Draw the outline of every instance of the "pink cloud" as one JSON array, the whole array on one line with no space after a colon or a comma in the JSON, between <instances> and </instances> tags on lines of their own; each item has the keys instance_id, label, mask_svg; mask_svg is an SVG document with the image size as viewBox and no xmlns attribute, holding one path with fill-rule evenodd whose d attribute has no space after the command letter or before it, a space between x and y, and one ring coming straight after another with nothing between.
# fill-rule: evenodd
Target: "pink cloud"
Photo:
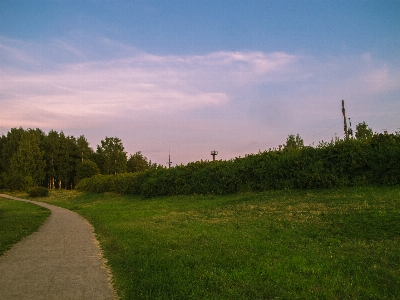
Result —
<instances>
[{"instance_id":1,"label":"pink cloud","mask_svg":"<svg viewBox=\"0 0 400 300\"><path fill-rule=\"evenodd\" d=\"M0 70L0 99L1 109L0 128L22 127L80 131L74 135L87 134L82 128L97 133L95 143L105 136L119 136L126 144L126 148L131 152L141 150L155 154L151 158L161 163L165 162L157 155L169 148L185 162L202 158L209 158L209 151L215 147L224 159L274 147L284 143L288 134L300 134L307 143L329 140L342 130L340 100L345 99L350 117L362 110L364 115L389 112L399 109L399 102L390 100L385 108L381 99L386 93L399 91L400 73L396 68L378 62L369 54L351 57L338 57L320 58L294 55L283 52L266 53L259 51L220 51L203 55L156 55L100 38L99 45L108 48L106 58L90 54L87 49L66 41L56 41L46 45L37 45L0 38L0 60L7 67ZM65 55L69 57L66 63L58 59ZM108 55L115 50L123 55ZM206 156L191 155L196 151ZM46 53L52 53L48 59Z\"/></svg>"},{"instance_id":2,"label":"pink cloud","mask_svg":"<svg viewBox=\"0 0 400 300\"><path fill-rule=\"evenodd\" d=\"M19 111L17 118L23 118L25 124L32 113L43 116L43 123L60 122L74 116L86 118L88 122L95 121L96 117L110 118L123 114L129 111L133 114L145 111L160 113L198 109L203 107L222 106L227 105L231 99L231 92L236 86L248 83L270 73L279 73L294 61L295 57L284 53L265 54L261 52L219 52L201 56L157 56L136 51L131 57L126 58L68 64L53 70L49 67L32 71L14 70L13 74L1 72L2 83L0 90L2 95L3 111L6 117L2 118L0 126L7 127L15 124L15 111ZM64 42L56 41L57 45L63 47L65 51L75 53L80 57L84 56L80 50ZM13 58L19 60L23 53ZM5 45L7 53L12 51Z\"/></svg>"}]
</instances>

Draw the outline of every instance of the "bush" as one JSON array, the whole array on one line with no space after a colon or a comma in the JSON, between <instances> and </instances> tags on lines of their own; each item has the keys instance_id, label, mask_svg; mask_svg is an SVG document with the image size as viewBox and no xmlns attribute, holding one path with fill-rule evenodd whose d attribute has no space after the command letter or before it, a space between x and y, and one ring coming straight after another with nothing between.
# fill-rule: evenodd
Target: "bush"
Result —
<instances>
[{"instance_id":1,"label":"bush","mask_svg":"<svg viewBox=\"0 0 400 300\"><path fill-rule=\"evenodd\" d=\"M31 176L23 176L25 175L19 173L15 173L7 174L3 173L2 176L3 178L2 182L2 186L3 188L11 190L24 191L33 186L35 185Z\"/></svg>"},{"instance_id":2,"label":"bush","mask_svg":"<svg viewBox=\"0 0 400 300\"><path fill-rule=\"evenodd\" d=\"M78 184L75 188L79 191L84 191L98 193L109 192L113 192L115 183L115 177L118 175L100 175L100 174L89 178L85 178L78 182Z\"/></svg>"},{"instance_id":3,"label":"bush","mask_svg":"<svg viewBox=\"0 0 400 300\"><path fill-rule=\"evenodd\" d=\"M49 190L47 188L43 187L35 186L37 187L32 187L28 189L28 195L31 197L48 197L49 195Z\"/></svg>"},{"instance_id":4,"label":"bush","mask_svg":"<svg viewBox=\"0 0 400 300\"><path fill-rule=\"evenodd\" d=\"M400 134L376 134L372 138L365 140L350 139L345 141L333 141L329 143L320 143L316 148L309 146L295 149L271 150L226 161L200 161L178 166L168 169L153 169L132 174L104 175L97 175L91 178L82 180L79 184L78 190L92 192L113 192L121 194L133 194L151 197L166 195L191 194L232 194L237 192L273 190L280 189L319 189L374 185L393 185L400 184Z\"/></svg>"},{"instance_id":5,"label":"bush","mask_svg":"<svg viewBox=\"0 0 400 300\"><path fill-rule=\"evenodd\" d=\"M78 181L83 179L85 178L89 178L94 176L100 174L100 171L96 163L92 161L88 160L85 160L77 165L77 179Z\"/></svg>"}]
</instances>

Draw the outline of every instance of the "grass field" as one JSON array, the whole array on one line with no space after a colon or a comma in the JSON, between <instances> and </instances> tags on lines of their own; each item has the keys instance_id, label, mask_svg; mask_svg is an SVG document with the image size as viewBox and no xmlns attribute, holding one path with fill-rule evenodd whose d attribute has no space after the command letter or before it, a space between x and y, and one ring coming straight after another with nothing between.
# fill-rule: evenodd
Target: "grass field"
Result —
<instances>
[{"instance_id":1,"label":"grass field","mask_svg":"<svg viewBox=\"0 0 400 300\"><path fill-rule=\"evenodd\" d=\"M50 214L50 211L42 207L29 203L6 199L0 197L0 255L1 255L24 237L29 235L35 231L40 227Z\"/></svg>"},{"instance_id":2,"label":"grass field","mask_svg":"<svg viewBox=\"0 0 400 300\"><path fill-rule=\"evenodd\" d=\"M107 194L87 194L70 191L51 192L51 196L40 200L71 209L86 217L94 227L115 279L115 286L122 299L366 299L400 299L400 187L388 188L360 188L313 191L273 191L255 194L251 193L226 196L182 196L145 199L136 197Z\"/></svg>"}]
</instances>

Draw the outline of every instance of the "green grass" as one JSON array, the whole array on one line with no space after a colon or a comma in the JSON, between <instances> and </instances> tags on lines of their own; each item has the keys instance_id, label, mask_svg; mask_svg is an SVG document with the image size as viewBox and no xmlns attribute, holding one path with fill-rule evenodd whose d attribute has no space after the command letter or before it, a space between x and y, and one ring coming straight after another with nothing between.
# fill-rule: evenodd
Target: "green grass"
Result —
<instances>
[{"instance_id":1,"label":"green grass","mask_svg":"<svg viewBox=\"0 0 400 300\"><path fill-rule=\"evenodd\" d=\"M29 203L6 199L0 197L0 255L1 255L12 247L16 243L25 237L36 231L40 227L50 214L50 211L42 207Z\"/></svg>"},{"instance_id":2,"label":"green grass","mask_svg":"<svg viewBox=\"0 0 400 300\"><path fill-rule=\"evenodd\" d=\"M312 191L273 191L256 194L250 193L227 196L182 196L145 199L134 197L109 194L89 194L62 191L50 194L50 198L41 200L74 210L86 217L94 227L113 273L116 287L122 299L338 299L400 299L400 187L388 188L364 188Z\"/></svg>"}]
</instances>

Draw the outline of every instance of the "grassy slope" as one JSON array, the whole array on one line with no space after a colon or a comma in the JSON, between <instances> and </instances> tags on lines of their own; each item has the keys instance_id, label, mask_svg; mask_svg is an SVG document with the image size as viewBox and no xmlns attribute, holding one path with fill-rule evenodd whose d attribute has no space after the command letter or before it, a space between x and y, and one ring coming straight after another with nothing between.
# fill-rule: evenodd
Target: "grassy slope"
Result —
<instances>
[{"instance_id":1,"label":"grassy slope","mask_svg":"<svg viewBox=\"0 0 400 300\"><path fill-rule=\"evenodd\" d=\"M50 211L42 207L29 203L6 199L0 197L0 256L2 254L23 238L29 235L35 231L40 227L50 214Z\"/></svg>"},{"instance_id":2,"label":"grassy slope","mask_svg":"<svg viewBox=\"0 0 400 300\"><path fill-rule=\"evenodd\" d=\"M274 191L256 194L241 194L229 196L183 196L146 199L108 194L84 194L65 191L54 193L43 201L63 206L81 213L93 224L116 280L116 286L124 299L244 299L300 298L305 299L397 299L400 295L400 187L390 188L366 188L316 191Z\"/></svg>"}]
</instances>

